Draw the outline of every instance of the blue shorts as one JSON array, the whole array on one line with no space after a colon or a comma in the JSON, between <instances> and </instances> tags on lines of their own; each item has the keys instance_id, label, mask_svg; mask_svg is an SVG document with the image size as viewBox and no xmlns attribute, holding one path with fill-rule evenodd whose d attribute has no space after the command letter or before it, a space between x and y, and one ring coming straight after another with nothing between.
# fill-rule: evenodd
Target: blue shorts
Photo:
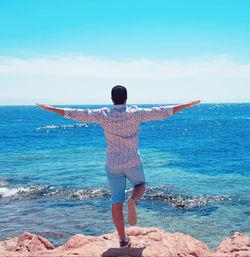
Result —
<instances>
[{"instance_id":1,"label":"blue shorts","mask_svg":"<svg viewBox=\"0 0 250 257\"><path fill-rule=\"evenodd\" d=\"M106 172L109 183L110 189L111 191L112 203L120 203L125 201L126 180L127 179L131 182L133 186L136 186L141 184L145 184L145 178L144 174L143 166L138 167L126 169L110 169L106 167Z\"/></svg>"}]
</instances>

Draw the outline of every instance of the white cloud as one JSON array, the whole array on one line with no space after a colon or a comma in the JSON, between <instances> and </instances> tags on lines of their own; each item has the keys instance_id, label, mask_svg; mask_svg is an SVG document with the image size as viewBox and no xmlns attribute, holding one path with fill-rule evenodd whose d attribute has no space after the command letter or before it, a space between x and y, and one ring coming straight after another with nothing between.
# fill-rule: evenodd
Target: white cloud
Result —
<instances>
[{"instance_id":1,"label":"white cloud","mask_svg":"<svg viewBox=\"0 0 250 257\"><path fill-rule=\"evenodd\" d=\"M37 57L26 59L6 57L0 57L0 75L23 76L38 76L61 77L97 78L142 78L157 79L190 78L250 78L250 63L240 63L227 56L210 56L189 60L179 60L181 59L171 60L143 59L125 60L108 60L92 57L80 56L53 56Z\"/></svg>"},{"instance_id":2,"label":"white cloud","mask_svg":"<svg viewBox=\"0 0 250 257\"><path fill-rule=\"evenodd\" d=\"M63 55L59 56L41 56L30 58L26 58L0 57L0 99L0 104L8 102L12 104L23 102L27 102L42 101L42 99L48 99L50 103L110 103L110 91L111 87L117 84L122 84L128 87L130 102L137 103L148 103L181 102L192 99L200 98L205 102L250 102L250 63L246 63L240 62L229 56L205 56L193 59L145 59L123 60L107 60L99 58L79 55Z\"/></svg>"}]
</instances>

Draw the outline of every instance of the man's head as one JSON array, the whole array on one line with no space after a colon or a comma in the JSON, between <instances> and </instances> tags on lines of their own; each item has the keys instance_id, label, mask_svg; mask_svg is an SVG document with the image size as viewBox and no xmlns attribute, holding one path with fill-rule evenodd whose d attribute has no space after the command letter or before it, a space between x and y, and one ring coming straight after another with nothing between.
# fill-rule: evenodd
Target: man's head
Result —
<instances>
[{"instance_id":1,"label":"man's head","mask_svg":"<svg viewBox=\"0 0 250 257\"><path fill-rule=\"evenodd\" d=\"M111 97L114 104L115 105L122 104L126 104L127 98L127 89L124 87L120 85L116 85L118 86L113 87L111 93Z\"/></svg>"}]
</instances>

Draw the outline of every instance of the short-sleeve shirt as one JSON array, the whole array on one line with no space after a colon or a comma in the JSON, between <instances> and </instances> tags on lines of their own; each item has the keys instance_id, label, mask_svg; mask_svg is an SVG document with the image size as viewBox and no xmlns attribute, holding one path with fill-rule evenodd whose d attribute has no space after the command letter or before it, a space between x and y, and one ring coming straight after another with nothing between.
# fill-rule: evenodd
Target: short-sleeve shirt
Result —
<instances>
[{"instance_id":1,"label":"short-sleeve shirt","mask_svg":"<svg viewBox=\"0 0 250 257\"><path fill-rule=\"evenodd\" d=\"M141 108L136 106L118 105L114 105L111 109L107 108L93 109L76 109L64 108L65 118L83 122L92 122L100 124L104 131L105 137L106 137L107 149L106 167L110 169L123 169L141 166L142 164L138 148L140 123L149 121L162 120L172 115L173 113L173 106L162 106L150 108Z\"/></svg>"}]
</instances>

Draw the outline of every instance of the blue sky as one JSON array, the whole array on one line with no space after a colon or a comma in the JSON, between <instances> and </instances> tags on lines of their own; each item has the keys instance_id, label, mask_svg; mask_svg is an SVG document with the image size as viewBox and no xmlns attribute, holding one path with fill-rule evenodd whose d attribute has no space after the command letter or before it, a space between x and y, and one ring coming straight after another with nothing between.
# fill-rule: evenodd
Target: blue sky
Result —
<instances>
[{"instance_id":1,"label":"blue sky","mask_svg":"<svg viewBox=\"0 0 250 257\"><path fill-rule=\"evenodd\" d=\"M126 0L16 0L0 1L0 87L1 91L0 104L30 104L34 101L48 101L52 103L109 103L110 87L116 84L124 84L131 91L131 102L176 102L199 98L206 102L250 102L250 50L250 0L244 0ZM74 91L69 94L69 87Z\"/></svg>"}]
</instances>

